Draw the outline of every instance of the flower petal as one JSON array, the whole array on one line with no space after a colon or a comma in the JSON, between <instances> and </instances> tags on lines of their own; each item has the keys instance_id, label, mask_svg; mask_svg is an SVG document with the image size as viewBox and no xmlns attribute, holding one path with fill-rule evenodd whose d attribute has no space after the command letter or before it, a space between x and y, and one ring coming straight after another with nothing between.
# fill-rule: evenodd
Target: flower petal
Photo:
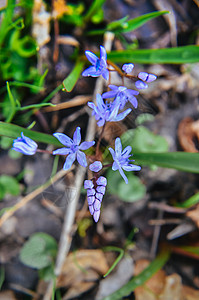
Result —
<instances>
[{"instance_id":1,"label":"flower petal","mask_svg":"<svg viewBox=\"0 0 199 300\"><path fill-rule=\"evenodd\" d=\"M140 171L141 169L141 167L136 165L132 165L128 164L130 165L125 165L127 166L123 165L123 169L126 171Z\"/></svg>"},{"instance_id":2,"label":"flower petal","mask_svg":"<svg viewBox=\"0 0 199 300\"><path fill-rule=\"evenodd\" d=\"M117 137L115 141L115 152L117 157L120 157L122 152L122 146L121 141L119 137Z\"/></svg>"},{"instance_id":3,"label":"flower petal","mask_svg":"<svg viewBox=\"0 0 199 300\"><path fill-rule=\"evenodd\" d=\"M60 148L56 150L53 151L53 155L66 155L70 153L72 151L68 148L67 148L63 147L65 148Z\"/></svg>"},{"instance_id":4,"label":"flower petal","mask_svg":"<svg viewBox=\"0 0 199 300\"><path fill-rule=\"evenodd\" d=\"M82 152L78 150L77 153L77 160L80 165L84 167L88 167L87 166L86 156L85 153Z\"/></svg>"},{"instance_id":5,"label":"flower petal","mask_svg":"<svg viewBox=\"0 0 199 300\"><path fill-rule=\"evenodd\" d=\"M87 58L91 63L92 65L96 65L96 64L99 59L95 54L88 50L87 51L86 49L85 54Z\"/></svg>"},{"instance_id":6,"label":"flower petal","mask_svg":"<svg viewBox=\"0 0 199 300\"><path fill-rule=\"evenodd\" d=\"M102 163L100 161L96 161L90 165L89 168L91 171L95 172L99 172L102 168Z\"/></svg>"},{"instance_id":7,"label":"flower petal","mask_svg":"<svg viewBox=\"0 0 199 300\"><path fill-rule=\"evenodd\" d=\"M75 145L79 145L81 141L81 136L80 129L81 131L80 127L77 127L75 131L73 136L73 140Z\"/></svg>"},{"instance_id":8,"label":"flower petal","mask_svg":"<svg viewBox=\"0 0 199 300\"><path fill-rule=\"evenodd\" d=\"M121 175L125 181L126 184L128 184L128 179L124 173L121 167L119 167L119 171Z\"/></svg>"},{"instance_id":9,"label":"flower petal","mask_svg":"<svg viewBox=\"0 0 199 300\"><path fill-rule=\"evenodd\" d=\"M62 133L54 133L53 136L54 136L64 145L68 147L72 146L73 144L73 140L69 137L66 135Z\"/></svg>"},{"instance_id":10,"label":"flower petal","mask_svg":"<svg viewBox=\"0 0 199 300\"><path fill-rule=\"evenodd\" d=\"M133 109L128 108L130 109L128 109L121 113L117 115L113 121L120 121L124 119L132 110Z\"/></svg>"},{"instance_id":11,"label":"flower petal","mask_svg":"<svg viewBox=\"0 0 199 300\"><path fill-rule=\"evenodd\" d=\"M79 147L79 150L86 150L93 146L95 143L95 141L88 141L90 142L85 141L84 143L83 141Z\"/></svg>"},{"instance_id":12,"label":"flower petal","mask_svg":"<svg viewBox=\"0 0 199 300\"><path fill-rule=\"evenodd\" d=\"M68 155L64 164L63 169L66 170L70 169L72 165L76 158L76 153L73 153Z\"/></svg>"}]
</instances>

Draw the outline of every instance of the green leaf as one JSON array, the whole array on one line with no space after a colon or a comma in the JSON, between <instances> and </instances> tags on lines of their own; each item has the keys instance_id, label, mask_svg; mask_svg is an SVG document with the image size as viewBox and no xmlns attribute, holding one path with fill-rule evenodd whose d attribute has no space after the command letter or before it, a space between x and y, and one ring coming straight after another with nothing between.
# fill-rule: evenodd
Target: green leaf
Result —
<instances>
[{"instance_id":1,"label":"green leaf","mask_svg":"<svg viewBox=\"0 0 199 300\"><path fill-rule=\"evenodd\" d=\"M27 129L13 124L2 122L0 122L0 136L6 136L14 139L21 136L21 132L23 132L25 136L26 136L32 139L37 142L43 142L41 143L51 144L57 146L63 146L55 137L51 135L38 132Z\"/></svg>"},{"instance_id":2,"label":"green leaf","mask_svg":"<svg viewBox=\"0 0 199 300\"><path fill-rule=\"evenodd\" d=\"M124 147L127 141L132 148L133 149L133 153L140 152L146 152L144 153L151 152L164 152L168 151L168 144L166 140L162 136L158 135L156 135L149 130L143 126L140 126L135 129L126 131L122 136L121 139Z\"/></svg>"},{"instance_id":3,"label":"green leaf","mask_svg":"<svg viewBox=\"0 0 199 300\"><path fill-rule=\"evenodd\" d=\"M162 268L169 258L170 253L168 252L170 251L162 251L156 258L156 259L151 262L149 266L145 269L138 275L132 278L129 282L112 294L102 299L105 300L119 300L123 297L127 296L138 287L142 285L149 279L159 270Z\"/></svg>"},{"instance_id":4,"label":"green leaf","mask_svg":"<svg viewBox=\"0 0 199 300\"><path fill-rule=\"evenodd\" d=\"M71 92L80 76L81 73L84 66L85 62L81 61L83 60L78 59L75 65L75 66L72 71L65 79L63 82L63 85L65 89L67 92Z\"/></svg>"},{"instance_id":5,"label":"green leaf","mask_svg":"<svg viewBox=\"0 0 199 300\"><path fill-rule=\"evenodd\" d=\"M143 15L136 18L130 20L125 23L124 24L123 28L115 31L113 32L119 33L123 32L127 32L132 31L140 27L152 19L153 19L159 16L170 13L169 11L161 11L159 12L154 12L146 14Z\"/></svg>"},{"instance_id":6,"label":"green leaf","mask_svg":"<svg viewBox=\"0 0 199 300\"><path fill-rule=\"evenodd\" d=\"M110 168L107 173L108 189L112 194L116 195L126 202L133 202L137 201L141 199L145 196L146 190L145 186L141 183L140 179L137 177L131 172L126 172L126 175L128 179L128 184L126 184L124 180L121 176L119 172L120 171L112 171Z\"/></svg>"},{"instance_id":7,"label":"green leaf","mask_svg":"<svg viewBox=\"0 0 199 300\"><path fill-rule=\"evenodd\" d=\"M117 265L124 255L124 250L120 248L112 246L106 246L108 247L104 247L103 250L104 251L114 251L119 252L119 254L115 261L114 261L112 265L104 276L103 276L104 278L108 276L113 270Z\"/></svg>"},{"instance_id":8,"label":"green leaf","mask_svg":"<svg viewBox=\"0 0 199 300\"><path fill-rule=\"evenodd\" d=\"M13 177L11 176L5 175L1 175L0 178L0 182L1 186L3 186L6 193L8 193L12 195L19 195L20 190L18 181Z\"/></svg>"},{"instance_id":9,"label":"green leaf","mask_svg":"<svg viewBox=\"0 0 199 300\"><path fill-rule=\"evenodd\" d=\"M20 259L24 264L29 266L33 268L41 269L46 267L52 264L57 252L57 243L54 238L53 238L47 234L43 233L34 233L30 238L24 245L20 252Z\"/></svg>"},{"instance_id":10,"label":"green leaf","mask_svg":"<svg viewBox=\"0 0 199 300\"><path fill-rule=\"evenodd\" d=\"M161 167L168 168L176 169L182 171L194 173L199 173L199 153L176 152L169 152L167 153L135 153L134 158L136 162L136 164L149 165L154 164Z\"/></svg>"},{"instance_id":11,"label":"green leaf","mask_svg":"<svg viewBox=\"0 0 199 300\"><path fill-rule=\"evenodd\" d=\"M95 0L90 3L92 3L90 7L85 15L83 19L85 21L83 22L88 22L102 7L103 3L104 5L105 0Z\"/></svg>"},{"instance_id":12,"label":"green leaf","mask_svg":"<svg viewBox=\"0 0 199 300\"><path fill-rule=\"evenodd\" d=\"M171 48L151 49L130 50L116 51L112 51L107 54L108 59L116 63L130 63L155 64L173 64L192 63L199 62L199 46L191 45L186 46L176 47Z\"/></svg>"},{"instance_id":13,"label":"green leaf","mask_svg":"<svg viewBox=\"0 0 199 300\"><path fill-rule=\"evenodd\" d=\"M162 11L160 12L154 12L146 14L143 15L133 19L131 19L127 21L128 16L126 16L123 18L119 20L114 21L108 24L106 28L102 30L93 30L88 32L88 35L96 35L103 34L107 31L111 31L115 33L115 34L128 32L131 31L132 31L140 27L150 20L162 15L169 13L171 12L167 11Z\"/></svg>"},{"instance_id":14,"label":"green leaf","mask_svg":"<svg viewBox=\"0 0 199 300\"><path fill-rule=\"evenodd\" d=\"M181 203L177 205L184 208L188 208L194 205L199 203L199 192L189 198L185 201L182 203Z\"/></svg>"},{"instance_id":15,"label":"green leaf","mask_svg":"<svg viewBox=\"0 0 199 300\"><path fill-rule=\"evenodd\" d=\"M2 185L0 181L0 199L1 201L4 197L6 193L6 188L3 184Z\"/></svg>"}]
</instances>

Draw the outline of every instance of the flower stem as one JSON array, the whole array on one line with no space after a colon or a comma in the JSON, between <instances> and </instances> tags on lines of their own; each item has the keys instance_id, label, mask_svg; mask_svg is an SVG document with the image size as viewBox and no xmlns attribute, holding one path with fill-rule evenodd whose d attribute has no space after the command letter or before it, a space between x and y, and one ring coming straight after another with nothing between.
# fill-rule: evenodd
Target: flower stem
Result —
<instances>
[{"instance_id":1,"label":"flower stem","mask_svg":"<svg viewBox=\"0 0 199 300\"><path fill-rule=\"evenodd\" d=\"M96 158L100 157L99 156L99 151L100 153L99 149L102 138L105 128L106 122L103 126L102 130L99 137L96 148Z\"/></svg>"},{"instance_id":2,"label":"flower stem","mask_svg":"<svg viewBox=\"0 0 199 300\"><path fill-rule=\"evenodd\" d=\"M52 154L52 151L45 150L41 149L37 149L36 152L45 153Z\"/></svg>"}]
</instances>

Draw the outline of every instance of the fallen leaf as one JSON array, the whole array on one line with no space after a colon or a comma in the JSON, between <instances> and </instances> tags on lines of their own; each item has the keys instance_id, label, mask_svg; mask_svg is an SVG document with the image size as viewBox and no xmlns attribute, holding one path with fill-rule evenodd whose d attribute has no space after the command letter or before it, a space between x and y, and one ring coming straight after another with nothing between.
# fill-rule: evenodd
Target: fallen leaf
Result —
<instances>
[{"instance_id":1,"label":"fallen leaf","mask_svg":"<svg viewBox=\"0 0 199 300\"><path fill-rule=\"evenodd\" d=\"M181 276L175 273L167 276L163 270L159 270L157 273L152 276L149 280L145 282L145 284L135 289L135 299L138 300L199 300L199 291L187 286L183 286ZM135 275L140 274L150 263L147 259L143 259L136 262L135 271Z\"/></svg>"},{"instance_id":2,"label":"fallen leaf","mask_svg":"<svg viewBox=\"0 0 199 300\"><path fill-rule=\"evenodd\" d=\"M188 117L186 118L185 118L179 123L178 132L178 136L179 142L184 151L196 153L194 152L198 152L198 149L196 148L195 141L197 138L199 142L199 121L194 121L192 118Z\"/></svg>"},{"instance_id":3,"label":"fallen leaf","mask_svg":"<svg viewBox=\"0 0 199 300\"><path fill-rule=\"evenodd\" d=\"M199 204L197 204L193 209L186 212L186 216L190 218L196 225L199 229Z\"/></svg>"},{"instance_id":4,"label":"fallen leaf","mask_svg":"<svg viewBox=\"0 0 199 300\"><path fill-rule=\"evenodd\" d=\"M92 288L94 286L101 276L105 274L108 270L108 265L103 251L99 250L79 250L79 251L68 254L70 255L66 259L62 269L61 275L57 278L57 288L64 287L68 289L66 294L64 295L63 300L71 299L69 298L76 297Z\"/></svg>"}]
</instances>

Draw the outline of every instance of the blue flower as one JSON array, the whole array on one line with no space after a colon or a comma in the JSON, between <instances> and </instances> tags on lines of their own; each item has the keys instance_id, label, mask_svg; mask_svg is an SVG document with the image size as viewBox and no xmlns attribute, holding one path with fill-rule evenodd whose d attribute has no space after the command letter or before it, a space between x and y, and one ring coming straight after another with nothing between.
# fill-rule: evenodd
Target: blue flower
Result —
<instances>
[{"instance_id":1,"label":"blue flower","mask_svg":"<svg viewBox=\"0 0 199 300\"><path fill-rule=\"evenodd\" d=\"M126 184L128 184L128 180L123 170L128 171L138 171L142 168L139 166L134 165L129 163L135 160L129 160L131 150L132 150L131 146L127 146L122 152L122 146L120 138L118 136L115 141L115 151L111 148L109 148L109 152L110 151L114 161L112 166L112 170L114 171L118 170L125 181Z\"/></svg>"},{"instance_id":2,"label":"blue flower","mask_svg":"<svg viewBox=\"0 0 199 300\"><path fill-rule=\"evenodd\" d=\"M99 172L102 168L103 167L101 162L100 161L96 161L90 165L89 168L91 171L95 172Z\"/></svg>"},{"instance_id":3,"label":"blue flower","mask_svg":"<svg viewBox=\"0 0 199 300\"><path fill-rule=\"evenodd\" d=\"M24 135L22 131L21 136L22 137L19 137L13 141L13 147L12 149L18 152L20 152L26 155L34 155L36 153L38 145L31 139L25 136Z\"/></svg>"},{"instance_id":4,"label":"blue flower","mask_svg":"<svg viewBox=\"0 0 199 300\"><path fill-rule=\"evenodd\" d=\"M131 73L134 67L135 66L131 63L127 64L125 64L122 66L122 70L126 73Z\"/></svg>"},{"instance_id":5,"label":"blue flower","mask_svg":"<svg viewBox=\"0 0 199 300\"><path fill-rule=\"evenodd\" d=\"M144 89L148 88L148 85L145 83L147 82L149 83L157 79L157 76L153 74L149 74L146 72L141 72L138 74L138 78L142 80L139 80L135 82L135 86L139 89Z\"/></svg>"},{"instance_id":6,"label":"blue flower","mask_svg":"<svg viewBox=\"0 0 199 300\"><path fill-rule=\"evenodd\" d=\"M84 188L87 189L87 199L90 213L91 213L95 222L98 222L100 216L100 212L101 204L103 197L104 196L107 183L107 179L105 177L101 176L95 181L95 185L91 180L85 180L84 183Z\"/></svg>"},{"instance_id":7,"label":"blue flower","mask_svg":"<svg viewBox=\"0 0 199 300\"><path fill-rule=\"evenodd\" d=\"M115 101L110 103L104 103L104 102L101 95L99 94L97 94L97 106L92 102L88 102L88 106L93 109L92 116L93 114L98 122L97 123L99 127L103 126L105 123L106 122L114 122L123 120L131 111L131 109L130 108L119 114L118 113L120 105L120 103L119 101Z\"/></svg>"},{"instance_id":8,"label":"blue flower","mask_svg":"<svg viewBox=\"0 0 199 300\"><path fill-rule=\"evenodd\" d=\"M90 51L85 51L85 54L87 58L91 63L94 66L91 66L85 70L83 71L82 76L88 76L97 77L101 75L102 75L105 80L108 80L109 76L109 72L107 69L107 56L105 48L102 46L100 46L100 58L99 58L94 54Z\"/></svg>"},{"instance_id":9,"label":"blue flower","mask_svg":"<svg viewBox=\"0 0 199 300\"><path fill-rule=\"evenodd\" d=\"M120 102L120 106L119 109L123 109L127 101L131 102L132 106L133 105L136 109L138 104L136 97L134 96L139 94L139 92L131 89L127 89L126 87L122 86L109 85L109 89L110 87L112 91L109 91L102 94L102 98L114 98L114 97Z\"/></svg>"},{"instance_id":10,"label":"blue flower","mask_svg":"<svg viewBox=\"0 0 199 300\"><path fill-rule=\"evenodd\" d=\"M95 142L94 141L79 143L81 142L81 138L80 127L77 127L75 131L73 137L73 141L71 138L64 134L60 133L56 133L52 134L66 147L53 151L53 155L59 154L60 155L68 155L65 162L63 169L68 170L72 165L76 158L77 158L78 163L84 167L87 167L86 154L79 150L86 150L95 144Z\"/></svg>"}]
</instances>

